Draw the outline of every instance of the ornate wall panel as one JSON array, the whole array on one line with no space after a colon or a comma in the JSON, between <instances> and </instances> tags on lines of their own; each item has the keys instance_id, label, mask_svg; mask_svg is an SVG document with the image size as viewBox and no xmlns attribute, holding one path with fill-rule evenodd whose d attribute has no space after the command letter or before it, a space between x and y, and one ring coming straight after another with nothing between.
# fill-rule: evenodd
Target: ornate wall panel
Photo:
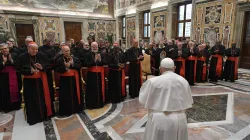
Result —
<instances>
[{"instance_id":1,"label":"ornate wall panel","mask_svg":"<svg viewBox=\"0 0 250 140\"><path fill-rule=\"evenodd\" d=\"M136 18L134 17L130 17L126 19L127 31L127 45L128 47L132 46L133 40L135 37L135 25L136 27L135 22Z\"/></svg>"},{"instance_id":2,"label":"ornate wall panel","mask_svg":"<svg viewBox=\"0 0 250 140\"><path fill-rule=\"evenodd\" d=\"M52 40L56 40L61 41L62 38L61 37L62 32L60 28L60 23L61 25L59 18L53 18L43 17L39 17L39 28L40 36L39 34L40 40L40 45L42 45L43 40L46 38Z\"/></svg>"},{"instance_id":3,"label":"ornate wall panel","mask_svg":"<svg viewBox=\"0 0 250 140\"><path fill-rule=\"evenodd\" d=\"M224 23L231 23L232 17L233 7L233 3L226 3L225 6L225 13L224 11L225 14L224 19Z\"/></svg>"},{"instance_id":4,"label":"ornate wall panel","mask_svg":"<svg viewBox=\"0 0 250 140\"><path fill-rule=\"evenodd\" d=\"M165 36L166 36L167 22L166 23L167 15L167 11L163 11L159 12L155 12L150 15L152 15L151 18L151 38L157 43L158 43L163 40L164 40Z\"/></svg>"},{"instance_id":5,"label":"ornate wall panel","mask_svg":"<svg viewBox=\"0 0 250 140\"><path fill-rule=\"evenodd\" d=\"M96 41L103 40L106 38L108 38L112 43L115 39L115 21L111 21L95 20L89 20L88 23L88 32L89 36L90 36L94 37Z\"/></svg>"},{"instance_id":6,"label":"ornate wall panel","mask_svg":"<svg viewBox=\"0 0 250 140\"><path fill-rule=\"evenodd\" d=\"M196 16L197 14L196 19L196 24L197 26L202 24L202 18L203 20L202 16L203 18L203 7L197 7L196 12Z\"/></svg>"},{"instance_id":7,"label":"ornate wall panel","mask_svg":"<svg viewBox=\"0 0 250 140\"><path fill-rule=\"evenodd\" d=\"M4 41L10 37L9 27L8 23L8 19L6 15L2 14L0 14L0 43L4 42Z\"/></svg>"},{"instance_id":8,"label":"ornate wall panel","mask_svg":"<svg viewBox=\"0 0 250 140\"><path fill-rule=\"evenodd\" d=\"M195 12L196 11L194 15L196 24L194 24L193 31L194 32L193 37L198 43L202 40L203 40L210 43L210 46L213 46L217 40L221 40L223 45L225 45L225 47L230 47L233 40L233 35L232 37L235 20L235 13L236 1L234 0L224 0L222 1L210 2L198 4L196 6ZM201 36L201 38L198 37Z\"/></svg>"}]
</instances>

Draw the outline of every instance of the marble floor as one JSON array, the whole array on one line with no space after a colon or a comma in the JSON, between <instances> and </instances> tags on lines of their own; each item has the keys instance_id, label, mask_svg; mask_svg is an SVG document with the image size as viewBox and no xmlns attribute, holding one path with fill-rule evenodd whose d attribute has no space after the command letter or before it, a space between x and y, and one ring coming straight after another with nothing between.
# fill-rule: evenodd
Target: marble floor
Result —
<instances>
[{"instance_id":1,"label":"marble floor","mask_svg":"<svg viewBox=\"0 0 250 140\"><path fill-rule=\"evenodd\" d=\"M142 140L147 120L147 111L138 101L138 99L128 99L120 104L108 104L101 109L89 110L85 110L77 114L75 114L67 118L61 118L55 117L45 122L30 126L25 122L22 110L11 112L7 114L0 113L0 140L71 140L91 140L95 139L100 140ZM220 81L217 83L201 83L191 87L194 100L194 104L192 109L187 110L189 140L250 140L250 71L241 69L239 69L239 79L234 83Z\"/></svg>"}]
</instances>

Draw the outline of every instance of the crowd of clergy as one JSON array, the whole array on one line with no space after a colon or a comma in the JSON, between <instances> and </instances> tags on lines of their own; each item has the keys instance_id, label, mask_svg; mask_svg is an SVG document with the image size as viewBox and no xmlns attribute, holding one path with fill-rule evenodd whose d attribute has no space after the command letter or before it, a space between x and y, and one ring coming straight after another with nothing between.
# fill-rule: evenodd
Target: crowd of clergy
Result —
<instances>
[{"instance_id":1,"label":"crowd of clergy","mask_svg":"<svg viewBox=\"0 0 250 140\"><path fill-rule=\"evenodd\" d=\"M16 47L13 39L9 39L6 43L0 44L0 110L7 112L14 110L20 109L21 102L24 106L24 112L27 118L27 122L31 125L44 121L56 115L63 116L68 116L86 109L94 109L101 108L108 103L118 103L124 100L128 96L126 92L126 76L128 76L129 94L129 98L135 98L139 96L140 89L143 83L142 78L142 74L160 76L159 68L161 60L167 57L173 59L176 67L175 72L185 78L191 86L196 82L204 82L209 79L214 82L220 80L233 81L237 79L238 58L240 51L234 42L231 48L225 48L218 40L214 46L210 46L202 42L200 44L188 39L176 40L166 40L159 42L144 43L134 40L132 45L128 49L120 47L118 42L111 43L108 39L103 42L96 42L94 38L88 37L88 41L82 41L75 43L73 39L64 43L61 43L45 39L42 46L39 47L35 41L34 43L32 37L27 37L23 46ZM142 71L142 62L146 56L150 58L150 73ZM55 82L58 82L58 92L54 88Z\"/></svg>"}]
</instances>

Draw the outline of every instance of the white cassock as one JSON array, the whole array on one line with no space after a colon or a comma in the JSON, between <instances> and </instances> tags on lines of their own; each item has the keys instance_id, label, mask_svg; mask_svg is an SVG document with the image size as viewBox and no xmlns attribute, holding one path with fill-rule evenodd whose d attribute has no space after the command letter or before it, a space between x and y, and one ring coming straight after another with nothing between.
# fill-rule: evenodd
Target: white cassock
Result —
<instances>
[{"instance_id":1,"label":"white cassock","mask_svg":"<svg viewBox=\"0 0 250 140\"><path fill-rule=\"evenodd\" d=\"M144 105L149 111L148 115L148 119L144 136L143 140L188 140L187 121L186 117L185 110L192 107L193 101L191 92L189 84L184 78L178 75L171 71L167 71L160 76L155 77L148 80L143 84L140 90L139 99L140 103Z\"/></svg>"}]
</instances>

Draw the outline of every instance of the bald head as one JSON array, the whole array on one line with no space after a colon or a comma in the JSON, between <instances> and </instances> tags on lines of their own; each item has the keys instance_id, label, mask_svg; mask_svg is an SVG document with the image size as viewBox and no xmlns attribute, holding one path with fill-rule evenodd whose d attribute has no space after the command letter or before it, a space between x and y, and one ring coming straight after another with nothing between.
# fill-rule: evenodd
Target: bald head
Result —
<instances>
[{"instance_id":1,"label":"bald head","mask_svg":"<svg viewBox=\"0 0 250 140\"><path fill-rule=\"evenodd\" d=\"M133 47L138 48L138 42L135 38L133 41Z\"/></svg>"},{"instance_id":2,"label":"bald head","mask_svg":"<svg viewBox=\"0 0 250 140\"><path fill-rule=\"evenodd\" d=\"M61 47L62 52L64 57L70 57L70 47L66 45L65 45Z\"/></svg>"},{"instance_id":3,"label":"bald head","mask_svg":"<svg viewBox=\"0 0 250 140\"><path fill-rule=\"evenodd\" d=\"M35 56L38 52L38 45L34 42L30 42L28 45L28 51L31 56Z\"/></svg>"},{"instance_id":4,"label":"bald head","mask_svg":"<svg viewBox=\"0 0 250 140\"><path fill-rule=\"evenodd\" d=\"M97 53L98 51L98 43L96 42L92 42L91 45L91 50L92 52Z\"/></svg>"},{"instance_id":5,"label":"bald head","mask_svg":"<svg viewBox=\"0 0 250 140\"><path fill-rule=\"evenodd\" d=\"M33 39L31 37L27 37L25 40L25 44L28 46L30 42L33 42Z\"/></svg>"}]
</instances>

